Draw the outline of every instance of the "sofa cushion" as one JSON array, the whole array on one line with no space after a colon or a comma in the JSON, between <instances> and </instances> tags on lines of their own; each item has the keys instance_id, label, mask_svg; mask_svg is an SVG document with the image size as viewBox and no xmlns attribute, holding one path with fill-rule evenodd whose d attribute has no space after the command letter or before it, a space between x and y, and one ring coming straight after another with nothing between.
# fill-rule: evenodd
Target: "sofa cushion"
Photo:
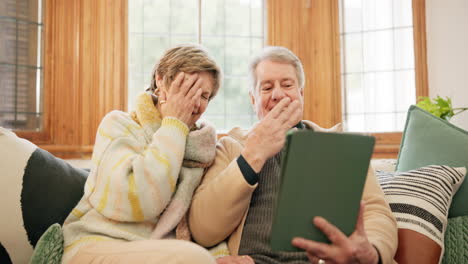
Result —
<instances>
[{"instance_id":1,"label":"sofa cushion","mask_svg":"<svg viewBox=\"0 0 468 264\"><path fill-rule=\"evenodd\" d=\"M393 173L389 172L377 172L377 177L384 192L385 198L389 204L392 211L397 220L399 245L395 259L399 264L410 263L439 263L444 247L444 234L447 224L447 220L448 210L453 196L456 192L463 181L466 173L466 168L456 168L445 166L433 165L406 172Z\"/></svg>"},{"instance_id":2,"label":"sofa cushion","mask_svg":"<svg viewBox=\"0 0 468 264\"><path fill-rule=\"evenodd\" d=\"M442 264L462 263L468 263L468 215L448 219L448 224L445 236L445 250L443 259Z\"/></svg>"},{"instance_id":3,"label":"sofa cushion","mask_svg":"<svg viewBox=\"0 0 468 264\"><path fill-rule=\"evenodd\" d=\"M43 149L37 148L32 154L28 161L24 170L23 183L23 187L21 195L21 200L23 219L24 224L28 233L28 238L34 246L41 236L52 224L57 223L62 224L70 212L76 205L83 195L84 189L84 185L88 172L81 169L74 168L66 162L54 156Z\"/></svg>"},{"instance_id":4,"label":"sofa cushion","mask_svg":"<svg viewBox=\"0 0 468 264\"><path fill-rule=\"evenodd\" d=\"M396 171L402 172L418 168L429 165L446 165L456 167L468 167L468 132L415 106L410 106L408 113L405 128L402 139L396 167ZM468 215L468 181L465 181L462 185L457 193L454 197L449 213L449 217Z\"/></svg>"},{"instance_id":5,"label":"sofa cushion","mask_svg":"<svg viewBox=\"0 0 468 264\"><path fill-rule=\"evenodd\" d=\"M7 186L0 193L0 206L3 216L9 216L0 218L0 242L5 250L0 251L0 259L10 258L13 263L28 263L34 247L42 234L54 223L62 223L79 200L83 194L83 188L88 172L83 170L74 168L66 162L57 158L28 141L20 138L10 131L0 127L0 165L2 172L0 179L0 186ZM1 254L7 254L10 256L1 256Z\"/></svg>"}]
</instances>

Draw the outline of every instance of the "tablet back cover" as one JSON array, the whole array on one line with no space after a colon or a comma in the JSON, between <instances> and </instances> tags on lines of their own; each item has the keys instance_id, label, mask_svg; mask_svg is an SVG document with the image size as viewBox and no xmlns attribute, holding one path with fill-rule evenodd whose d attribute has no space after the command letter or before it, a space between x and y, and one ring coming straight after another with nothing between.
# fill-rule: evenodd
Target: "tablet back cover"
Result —
<instances>
[{"instance_id":1,"label":"tablet back cover","mask_svg":"<svg viewBox=\"0 0 468 264\"><path fill-rule=\"evenodd\" d=\"M373 137L354 134L336 133L325 133L302 130L288 134L286 148L282 158L281 179L281 185L271 232L270 243L273 250L280 251L300 251L291 244L291 239L298 236L316 241L330 243L323 233L313 225L312 221L315 216L322 216L348 236L354 231L359 210L360 203L375 140Z\"/></svg>"}]
</instances>

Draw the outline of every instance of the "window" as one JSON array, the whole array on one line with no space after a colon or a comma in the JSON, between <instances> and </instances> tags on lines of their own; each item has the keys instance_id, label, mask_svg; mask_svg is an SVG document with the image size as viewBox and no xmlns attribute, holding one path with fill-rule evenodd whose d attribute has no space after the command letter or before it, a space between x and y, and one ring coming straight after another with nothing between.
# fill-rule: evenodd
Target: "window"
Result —
<instances>
[{"instance_id":1,"label":"window","mask_svg":"<svg viewBox=\"0 0 468 264\"><path fill-rule=\"evenodd\" d=\"M42 15L43 5L43 1L39 0L5 0L0 7L0 126L17 130L40 131L42 127L42 111L43 97L42 93L43 85L43 69L42 65L43 51L43 28L44 28Z\"/></svg>"},{"instance_id":2,"label":"window","mask_svg":"<svg viewBox=\"0 0 468 264\"><path fill-rule=\"evenodd\" d=\"M342 57L343 120L347 131L370 132L394 132L403 130L408 107L416 102L415 61L413 34L413 15L412 0L340 0Z\"/></svg>"},{"instance_id":3,"label":"window","mask_svg":"<svg viewBox=\"0 0 468 264\"><path fill-rule=\"evenodd\" d=\"M216 98L212 101L203 117L213 122L218 129L222 131L235 126L248 127L254 122L255 116L248 100L247 63L253 54L264 47L264 0L135 0L129 1L129 92L128 97L129 109L133 109L135 95L149 85L152 69L156 61L163 53L167 49L177 44L186 43L200 43L206 47L223 69L225 77L223 81L223 86Z\"/></svg>"}]
</instances>

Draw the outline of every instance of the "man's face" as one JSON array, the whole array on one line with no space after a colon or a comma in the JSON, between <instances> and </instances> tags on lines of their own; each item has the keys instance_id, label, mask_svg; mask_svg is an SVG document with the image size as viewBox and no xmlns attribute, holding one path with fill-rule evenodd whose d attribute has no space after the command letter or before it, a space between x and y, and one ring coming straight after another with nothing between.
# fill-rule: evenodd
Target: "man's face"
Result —
<instances>
[{"instance_id":1,"label":"man's face","mask_svg":"<svg viewBox=\"0 0 468 264\"><path fill-rule=\"evenodd\" d=\"M288 96L293 101L298 99L301 104L302 109L303 107L303 90L300 88L295 69L291 64L275 62L268 60L264 60L257 65L255 73L257 78L257 83L255 84L254 91L250 95L254 108L257 114L258 119L261 120L267 115L280 100Z\"/></svg>"}]
</instances>

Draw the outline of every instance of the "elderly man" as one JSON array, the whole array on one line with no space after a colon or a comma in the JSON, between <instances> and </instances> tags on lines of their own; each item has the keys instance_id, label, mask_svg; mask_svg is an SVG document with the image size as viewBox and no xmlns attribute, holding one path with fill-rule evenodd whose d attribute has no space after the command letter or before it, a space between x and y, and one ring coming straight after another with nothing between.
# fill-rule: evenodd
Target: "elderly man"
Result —
<instances>
[{"instance_id":1,"label":"elderly man","mask_svg":"<svg viewBox=\"0 0 468 264\"><path fill-rule=\"evenodd\" d=\"M259 120L255 126L247 132L236 127L218 142L217 149L217 156L213 165L207 172L193 199L189 217L189 224L195 241L207 248L227 239L230 256L218 259L218 263L322 263L359 263L363 264L392 263L397 245L397 230L395 220L372 171L369 171L365 185L361 207L355 231L348 237L324 218L319 217L313 218L313 224L327 235L332 244L319 243L302 238L293 239L292 244L305 252L274 252L269 245L269 238L273 213L273 205L279 189L280 159L280 152L284 145L286 133L290 128L323 130L315 124L305 120L301 121L303 113L303 100L304 74L301 62L290 50L280 47L268 47L251 62L250 69L251 81L250 98Z\"/></svg>"}]
</instances>

